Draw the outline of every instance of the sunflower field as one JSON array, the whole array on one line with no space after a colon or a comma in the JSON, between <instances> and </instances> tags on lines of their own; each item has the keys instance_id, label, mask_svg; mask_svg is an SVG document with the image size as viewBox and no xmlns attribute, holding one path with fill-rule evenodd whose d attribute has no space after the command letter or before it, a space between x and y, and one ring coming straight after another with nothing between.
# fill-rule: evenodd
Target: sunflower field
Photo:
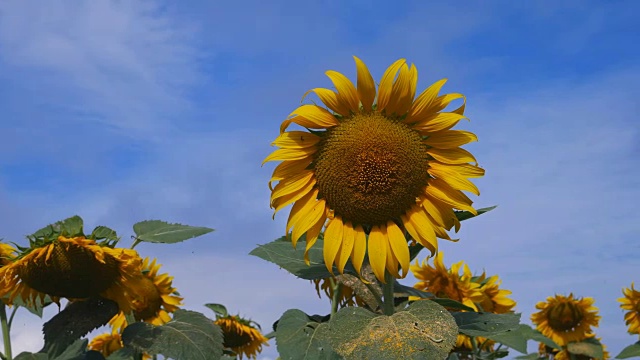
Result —
<instances>
[{"instance_id":1,"label":"sunflower field","mask_svg":"<svg viewBox=\"0 0 640 360\"><path fill-rule=\"evenodd\" d=\"M178 359L182 360L257 359L265 346L275 345L281 360L366 359L488 360L501 358L575 360L612 358L596 333L600 318L594 299L571 293L542 297L528 323L515 311L516 303L497 275L473 270L463 261L448 264L438 241L458 242L454 235L465 221L490 212L494 207L475 209L469 195L481 195L473 180L485 174L474 155L461 147L479 139L471 132L454 128L465 118L466 97L458 93L442 93L445 78L418 92L416 66L401 58L388 67L377 84L363 61L354 56L357 74L355 83L335 70L326 72L335 89L312 88L303 97L313 93L323 105L310 101L293 110L280 125L279 134L271 144L276 148L262 163L277 162L268 185L274 217L279 210L290 209L283 237L256 247L251 253L310 283L309 290L330 301L326 314L311 314L292 308L267 327L239 315L230 314L224 304L203 304L212 311L206 314L185 309L173 277L161 271L161 260L141 256L135 248L140 242L174 244L209 233L214 229L150 220L134 224L131 245L124 246L119 235L107 225L85 230L82 218L76 215L39 229L22 242L4 240L0 245L0 316L4 347L1 360L100 360ZM24 309L41 318L45 307L57 307L58 313L43 323L44 346L39 352L12 354L11 327L16 312ZM640 292L631 285L619 300L630 335L640 336ZM640 340L622 350L617 359L640 357ZM414 285L400 283L410 272L417 281ZM533 352L527 348L528 342L539 344Z\"/></svg>"}]
</instances>

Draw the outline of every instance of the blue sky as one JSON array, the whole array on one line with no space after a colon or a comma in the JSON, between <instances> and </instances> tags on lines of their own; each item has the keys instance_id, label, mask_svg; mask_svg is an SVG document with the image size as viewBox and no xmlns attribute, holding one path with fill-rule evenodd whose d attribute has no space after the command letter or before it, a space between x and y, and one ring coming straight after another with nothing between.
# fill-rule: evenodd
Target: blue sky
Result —
<instances>
[{"instance_id":1,"label":"blue sky","mask_svg":"<svg viewBox=\"0 0 640 360\"><path fill-rule=\"evenodd\" d=\"M637 339L626 333L622 313L615 300L632 281L640 282L638 268L640 222L635 212L640 195L638 100L640 93L640 51L633 44L640 34L635 17L640 7L635 1L602 1L470 2L462 4L368 1L295 1L177 2L64 1L8 0L0 3L0 164L0 236L15 241L43 225L79 213L88 226L109 225L128 239L132 223L149 218L213 227L216 232L177 246L140 245L141 255L158 257L185 298L187 308L207 312L202 303L220 302L268 327L289 307L312 313L326 313L329 303L317 299L312 286L259 259L246 255L252 248L282 235L286 213L271 219L267 182L274 165L260 166L283 119L300 103L301 96L311 88L332 86L323 73L330 68L355 78L354 54L364 60L377 80L389 64L402 56L419 68L419 90L442 77L450 78L444 91L465 93L470 121L458 127L475 132L481 141L468 146L487 172L477 183L481 191L476 206L501 205L496 211L463 224L459 244L442 243L446 264L465 259L475 271L501 275L504 288L511 289L526 322L536 303L557 292L594 297L603 319L597 333L614 354ZM40 349L39 320L24 315L15 325L16 348ZM263 354L265 359L276 358L274 343Z\"/></svg>"}]
</instances>

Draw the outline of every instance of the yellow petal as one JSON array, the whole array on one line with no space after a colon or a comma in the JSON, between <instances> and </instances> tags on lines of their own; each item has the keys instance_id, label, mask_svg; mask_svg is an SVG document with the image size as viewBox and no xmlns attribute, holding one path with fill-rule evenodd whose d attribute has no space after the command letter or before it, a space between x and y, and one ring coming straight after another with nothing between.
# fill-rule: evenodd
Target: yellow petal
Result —
<instances>
[{"instance_id":1,"label":"yellow petal","mask_svg":"<svg viewBox=\"0 0 640 360\"><path fill-rule=\"evenodd\" d=\"M385 234L383 234L383 230L378 226L373 226L369 235L368 244L368 254L370 263L373 271L378 280L385 283L385 275L386 255L387 246L385 243L387 240Z\"/></svg>"},{"instance_id":2,"label":"yellow petal","mask_svg":"<svg viewBox=\"0 0 640 360\"><path fill-rule=\"evenodd\" d=\"M463 103L460 107L455 110L450 111L462 115L464 114L465 105L466 103L466 99L464 95L457 93L452 93L450 94L446 94L439 96L434 102L434 111L436 112L440 111L444 109L449 105L451 101L459 99L463 99Z\"/></svg>"},{"instance_id":3,"label":"yellow petal","mask_svg":"<svg viewBox=\"0 0 640 360\"><path fill-rule=\"evenodd\" d=\"M343 238L343 224L341 219L338 215L331 220L327 226L324 236L324 240L323 253L325 264L329 272L333 275L333 265L338 251L339 251Z\"/></svg>"},{"instance_id":4,"label":"yellow petal","mask_svg":"<svg viewBox=\"0 0 640 360\"><path fill-rule=\"evenodd\" d=\"M304 259L307 266L311 264L308 256L308 252L317 241L319 235L326 221L327 217L327 213L326 204L325 205L325 212L317 222L307 231L306 236L306 245L304 255Z\"/></svg>"},{"instance_id":5,"label":"yellow petal","mask_svg":"<svg viewBox=\"0 0 640 360\"><path fill-rule=\"evenodd\" d=\"M410 85L410 98L413 100L415 97L417 86L418 78L418 74L416 66L413 64L411 64L410 73L410 80L411 78Z\"/></svg>"},{"instance_id":6,"label":"yellow petal","mask_svg":"<svg viewBox=\"0 0 640 360\"><path fill-rule=\"evenodd\" d=\"M315 191L311 192L304 196L299 200L295 202L289 214L285 234L289 235L289 230L313 208L317 201L318 190L316 189Z\"/></svg>"},{"instance_id":7,"label":"yellow petal","mask_svg":"<svg viewBox=\"0 0 640 360\"><path fill-rule=\"evenodd\" d=\"M438 250L437 240L435 233L433 229L434 225L430 221L424 212L421 207L414 207L408 214L408 219L411 223L413 227L418 234L418 238L414 240L417 241L426 248L427 248L433 253Z\"/></svg>"},{"instance_id":8,"label":"yellow petal","mask_svg":"<svg viewBox=\"0 0 640 360\"><path fill-rule=\"evenodd\" d=\"M353 230L355 231L354 240L354 244L351 259L353 265L358 274L361 274L361 268L366 252L367 246L367 242L366 235L363 229L359 224Z\"/></svg>"},{"instance_id":9,"label":"yellow petal","mask_svg":"<svg viewBox=\"0 0 640 360\"><path fill-rule=\"evenodd\" d=\"M306 169L311 162L313 157L308 157L303 159L290 161L284 161L276 166L274 170L271 178L268 184L270 190L273 190L272 185L273 181L279 181L293 176L297 174Z\"/></svg>"},{"instance_id":10,"label":"yellow petal","mask_svg":"<svg viewBox=\"0 0 640 360\"><path fill-rule=\"evenodd\" d=\"M316 183L315 178L312 178L310 182L304 187L298 191L285 195L273 200L271 203L271 207L274 209L274 213L273 217L275 218L275 214L283 208L298 200L308 193L312 190Z\"/></svg>"},{"instance_id":11,"label":"yellow petal","mask_svg":"<svg viewBox=\"0 0 640 360\"><path fill-rule=\"evenodd\" d=\"M430 133L439 131L449 129L457 124L461 120L467 118L463 115L451 112L445 112L443 113L435 113L426 117L417 123L413 125L413 128L418 131L423 135L429 136Z\"/></svg>"},{"instance_id":12,"label":"yellow petal","mask_svg":"<svg viewBox=\"0 0 640 360\"><path fill-rule=\"evenodd\" d=\"M450 230L454 224L454 218L456 218L455 214L450 206L442 202L436 198L428 194L424 194L424 198L421 203L427 213L434 221L434 225L440 226Z\"/></svg>"},{"instance_id":13,"label":"yellow petal","mask_svg":"<svg viewBox=\"0 0 640 360\"><path fill-rule=\"evenodd\" d=\"M271 146L277 146L281 148L298 149L302 149L310 147L316 145L321 139L317 136L308 132L302 131L289 131L282 134L276 138L274 142L272 142Z\"/></svg>"},{"instance_id":14,"label":"yellow petal","mask_svg":"<svg viewBox=\"0 0 640 360\"><path fill-rule=\"evenodd\" d=\"M447 79L441 79L424 90L416 99L413 103L408 115L403 122L410 123L420 121L438 110L434 110L434 104L438 94L442 87L446 83Z\"/></svg>"},{"instance_id":15,"label":"yellow petal","mask_svg":"<svg viewBox=\"0 0 640 360\"><path fill-rule=\"evenodd\" d=\"M393 254L400 264L402 270L402 277L403 279L406 275L410 265L410 258L407 241L402 230L392 221L387 222L387 235L389 239L389 243Z\"/></svg>"},{"instance_id":16,"label":"yellow petal","mask_svg":"<svg viewBox=\"0 0 640 360\"><path fill-rule=\"evenodd\" d=\"M375 98L376 92L375 84L373 78L365 64L358 58L354 55L354 59L356 63L357 73L357 89L358 95L363 107L366 112L370 112L372 109L372 105Z\"/></svg>"},{"instance_id":17,"label":"yellow petal","mask_svg":"<svg viewBox=\"0 0 640 360\"><path fill-rule=\"evenodd\" d=\"M275 187L272 193L271 197L272 201L280 197L300 190L306 186L314 177L314 172L305 170L289 178L283 180L278 183Z\"/></svg>"},{"instance_id":18,"label":"yellow petal","mask_svg":"<svg viewBox=\"0 0 640 360\"><path fill-rule=\"evenodd\" d=\"M335 71L330 71L324 72L332 81L337 90L338 94L337 97L339 102L343 104L348 107L351 111L355 113L359 112L359 100L357 91L354 85L347 77L340 73Z\"/></svg>"},{"instance_id":19,"label":"yellow petal","mask_svg":"<svg viewBox=\"0 0 640 360\"><path fill-rule=\"evenodd\" d=\"M349 107L338 99L338 95L333 91L329 89L321 88L317 88L310 90L303 95L303 101L309 92L314 92L327 107L336 113L346 117L350 115Z\"/></svg>"},{"instance_id":20,"label":"yellow petal","mask_svg":"<svg viewBox=\"0 0 640 360\"><path fill-rule=\"evenodd\" d=\"M474 165L468 164L453 165L451 164L445 164L435 161L430 161L429 165L433 167L445 167L461 175L466 178L477 178L481 177L485 175L485 171L484 169Z\"/></svg>"},{"instance_id":21,"label":"yellow petal","mask_svg":"<svg viewBox=\"0 0 640 360\"><path fill-rule=\"evenodd\" d=\"M299 160L304 159L314 154L318 150L314 147L308 147L310 148L294 149L285 148L283 149L278 149L271 153L262 163L263 166L266 162L273 161L282 161Z\"/></svg>"},{"instance_id":22,"label":"yellow petal","mask_svg":"<svg viewBox=\"0 0 640 360\"><path fill-rule=\"evenodd\" d=\"M411 92L412 80L412 75L406 62L401 68L397 79L393 84L389 101L387 105L384 109L380 108L378 110L380 111L385 110L387 115L395 114L402 117L409 109L413 100Z\"/></svg>"},{"instance_id":23,"label":"yellow petal","mask_svg":"<svg viewBox=\"0 0 640 360\"><path fill-rule=\"evenodd\" d=\"M474 133L466 131L458 130L446 130L438 132L430 133L428 138L423 142L432 147L446 149L458 147L471 142L478 141L477 137Z\"/></svg>"},{"instance_id":24,"label":"yellow petal","mask_svg":"<svg viewBox=\"0 0 640 360\"><path fill-rule=\"evenodd\" d=\"M325 200L321 199L315 203L309 212L295 224L292 233L292 242L295 249L296 244L300 237L320 221L321 217L325 214Z\"/></svg>"},{"instance_id":25,"label":"yellow petal","mask_svg":"<svg viewBox=\"0 0 640 360\"><path fill-rule=\"evenodd\" d=\"M343 229L343 239L341 247L336 259L337 266L340 273L342 274L347 261L351 255L354 247L355 239L355 231L352 226L351 222L345 222Z\"/></svg>"},{"instance_id":26,"label":"yellow petal","mask_svg":"<svg viewBox=\"0 0 640 360\"><path fill-rule=\"evenodd\" d=\"M457 173L449 170L445 167L430 167L428 170L429 174L435 177L444 181L454 189L468 191L476 195L480 195L479 190L473 183Z\"/></svg>"},{"instance_id":27,"label":"yellow petal","mask_svg":"<svg viewBox=\"0 0 640 360\"><path fill-rule=\"evenodd\" d=\"M381 111L386 108L389 103L391 99L391 94L393 85L396 75L398 71L406 61L405 59L400 59L395 62L386 70L381 79L378 91L378 97L377 110Z\"/></svg>"},{"instance_id":28,"label":"yellow petal","mask_svg":"<svg viewBox=\"0 0 640 360\"><path fill-rule=\"evenodd\" d=\"M314 105L310 105L306 104L299 107L290 114L288 119L281 124L280 132L283 133L292 122L307 128L316 129L326 129L338 125L338 122L336 118L324 108ZM290 117L295 114L299 116Z\"/></svg>"},{"instance_id":29,"label":"yellow petal","mask_svg":"<svg viewBox=\"0 0 640 360\"><path fill-rule=\"evenodd\" d=\"M436 160L442 163L449 164L456 164L454 165L464 164L472 162L477 164L477 160L471 153L464 149L460 148L448 149L444 149L432 148L427 150L427 153L433 157Z\"/></svg>"},{"instance_id":30,"label":"yellow petal","mask_svg":"<svg viewBox=\"0 0 640 360\"><path fill-rule=\"evenodd\" d=\"M383 233L385 238L384 242L386 249L386 268L389 273L395 278L399 278L398 271L398 262L393 253L390 247L388 236L385 225L380 227L385 229Z\"/></svg>"},{"instance_id":31,"label":"yellow petal","mask_svg":"<svg viewBox=\"0 0 640 360\"><path fill-rule=\"evenodd\" d=\"M468 197L458 190L456 190L440 179L431 179L426 189L426 193L457 209L470 211L472 214L477 215L477 211L471 206L472 202Z\"/></svg>"},{"instance_id":32,"label":"yellow petal","mask_svg":"<svg viewBox=\"0 0 640 360\"><path fill-rule=\"evenodd\" d=\"M401 219L404 227L407 231L411 237L414 242L417 242L422 243L422 241L420 241L421 237L420 235L413 225L409 219L409 217L405 215L401 215ZM431 247L430 249L429 247L430 252L433 254L436 250Z\"/></svg>"}]
</instances>

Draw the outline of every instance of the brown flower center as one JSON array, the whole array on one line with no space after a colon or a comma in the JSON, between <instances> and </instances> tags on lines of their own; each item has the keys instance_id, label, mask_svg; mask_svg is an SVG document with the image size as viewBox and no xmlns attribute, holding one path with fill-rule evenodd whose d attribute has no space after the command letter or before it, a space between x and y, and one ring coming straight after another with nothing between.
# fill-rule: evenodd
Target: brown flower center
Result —
<instances>
[{"instance_id":1,"label":"brown flower center","mask_svg":"<svg viewBox=\"0 0 640 360\"><path fill-rule=\"evenodd\" d=\"M548 314L548 321L551 328L558 331L570 331L579 326L584 317L584 313L582 309L575 304L570 302L561 302L551 307Z\"/></svg>"},{"instance_id":2,"label":"brown flower center","mask_svg":"<svg viewBox=\"0 0 640 360\"><path fill-rule=\"evenodd\" d=\"M377 225L386 223L389 219L397 219L414 205L417 197L423 192L428 180L428 168L426 146L422 143L420 135L401 122L388 118L376 113L358 115L344 121L335 128L330 129L322 142L316 159L315 170L320 196L324 198L332 209L345 220L362 225Z\"/></svg>"}]
</instances>

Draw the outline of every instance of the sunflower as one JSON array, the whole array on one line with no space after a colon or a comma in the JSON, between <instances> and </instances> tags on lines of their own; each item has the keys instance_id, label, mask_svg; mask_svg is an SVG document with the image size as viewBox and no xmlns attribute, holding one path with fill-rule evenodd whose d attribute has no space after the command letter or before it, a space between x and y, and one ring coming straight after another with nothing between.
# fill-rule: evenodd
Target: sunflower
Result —
<instances>
[{"instance_id":1,"label":"sunflower","mask_svg":"<svg viewBox=\"0 0 640 360\"><path fill-rule=\"evenodd\" d=\"M623 288L624 297L617 299L621 303L620 307L625 310L628 310L624 317L626 325L629 327L628 332L632 334L640 334L640 291L636 290L633 283L632 283L630 288Z\"/></svg>"},{"instance_id":2,"label":"sunflower","mask_svg":"<svg viewBox=\"0 0 640 360\"><path fill-rule=\"evenodd\" d=\"M222 317L218 317L215 322L222 330L224 338L224 347L233 350L242 359L243 355L250 359L256 359L258 353L262 352L262 345L268 346L268 339L262 335L262 333L252 325L252 321L244 319L238 316L229 315Z\"/></svg>"},{"instance_id":3,"label":"sunflower","mask_svg":"<svg viewBox=\"0 0 640 360\"><path fill-rule=\"evenodd\" d=\"M470 337L466 335L462 334L458 334L456 341L456 344L452 352L464 352L473 351L473 346ZM482 337L475 337L477 347L483 350L488 351L493 351L494 345L495 345L495 341Z\"/></svg>"},{"instance_id":4,"label":"sunflower","mask_svg":"<svg viewBox=\"0 0 640 360\"><path fill-rule=\"evenodd\" d=\"M365 301L357 295L353 288L341 283L339 288L340 292L338 303L339 307L352 306L358 306L362 307L366 305ZM333 299L334 290L332 284L331 278L325 278L321 279L311 280L315 285L316 290L319 297L321 297L321 292L323 292L329 299ZM338 281L337 279L332 281Z\"/></svg>"},{"instance_id":5,"label":"sunflower","mask_svg":"<svg viewBox=\"0 0 640 360\"><path fill-rule=\"evenodd\" d=\"M594 305L594 299L589 297L577 299L571 293L569 296L557 295L554 297L548 297L546 302L540 302L535 306L540 311L531 315L531 319L541 333L549 338L561 346L565 346L570 342L577 342L594 336L591 327L598 327L600 316L597 314L598 310Z\"/></svg>"},{"instance_id":6,"label":"sunflower","mask_svg":"<svg viewBox=\"0 0 640 360\"><path fill-rule=\"evenodd\" d=\"M113 353L123 348L124 346L122 339L121 334L117 332L112 332L99 335L95 337L91 341L88 346L89 350L99 351L104 357L107 357ZM151 357L147 354L143 354L143 359L151 359Z\"/></svg>"},{"instance_id":7,"label":"sunflower","mask_svg":"<svg viewBox=\"0 0 640 360\"><path fill-rule=\"evenodd\" d=\"M157 264L155 258L152 263L148 257L143 260L141 275L134 278L130 281L129 286L132 290L128 295L131 299L133 314L136 320L143 321L156 325L161 325L166 323L171 320L169 314L177 310L182 303L183 298L176 295L178 291L171 286L173 278L166 273L158 275L158 271L161 265ZM124 312L120 310L120 313L112 318L109 323L113 326L114 330L122 331L127 325L126 317Z\"/></svg>"},{"instance_id":8,"label":"sunflower","mask_svg":"<svg viewBox=\"0 0 640 360\"><path fill-rule=\"evenodd\" d=\"M287 205L293 204L286 226L286 234L292 228L291 239L294 247L302 235L306 234L305 260L309 264L308 251L316 242L325 223L323 254L326 267L332 273L334 263L341 274L349 258L359 273L366 254L377 278L384 282L385 269L396 278L405 276L411 264L406 239L411 238L430 250L433 255L438 250L437 237L451 240L446 231L460 226L453 209L466 210L477 215L470 199L461 190L480 195L477 187L467 179L484 176L484 170L478 167L474 156L459 146L478 140L474 133L452 129L464 116L464 96L458 93L438 95L446 79L436 82L414 99L417 85L417 69L402 59L395 62L385 71L378 87L376 105L376 85L366 65L355 56L357 72L357 88L346 76L334 71L326 71L338 92L322 88L311 89L329 110L317 105L301 105L280 126L280 134L272 144L279 147L263 161L283 161L275 168L269 183L271 190L271 207L277 212ZM452 101L463 98L462 106L452 111L444 111ZM314 131L285 131L292 123ZM402 275L398 276L398 265L402 270Z\"/></svg>"},{"instance_id":9,"label":"sunflower","mask_svg":"<svg viewBox=\"0 0 640 360\"><path fill-rule=\"evenodd\" d=\"M61 298L78 299L100 296L117 301L121 309L128 310L130 305L124 296L128 281L139 272L142 262L136 251L128 249L114 248L97 244L95 240L88 239L83 236L73 237L59 236L53 240L44 242L32 242L32 246L16 256L15 260L0 269L0 296L9 295L9 302L19 295L28 304L32 304L39 300L41 304L47 294L56 302Z\"/></svg>"},{"instance_id":10,"label":"sunflower","mask_svg":"<svg viewBox=\"0 0 640 360\"><path fill-rule=\"evenodd\" d=\"M15 256L16 252L16 249L10 245L4 243L0 243L0 268L4 266L9 264Z\"/></svg>"},{"instance_id":11,"label":"sunflower","mask_svg":"<svg viewBox=\"0 0 640 360\"><path fill-rule=\"evenodd\" d=\"M485 272L476 279L474 281L481 284L480 290L484 295L483 299L479 304L482 311L500 314L511 312L517 303L507 297L512 293L511 291L499 288L501 281L497 275L486 277Z\"/></svg>"},{"instance_id":12,"label":"sunflower","mask_svg":"<svg viewBox=\"0 0 640 360\"><path fill-rule=\"evenodd\" d=\"M444 253L441 251L435 256L432 267L426 259L420 266L416 259L416 264L411 266L411 270L415 278L419 280L414 286L414 288L432 293L439 298L447 298L458 301L478 312L478 307L475 303L481 303L485 298L480 284L472 281L473 276L467 264L462 261L451 265L450 269L446 268L443 262ZM410 300L417 300L418 298L410 296ZM462 275L460 273L460 268L464 269Z\"/></svg>"},{"instance_id":13,"label":"sunflower","mask_svg":"<svg viewBox=\"0 0 640 360\"><path fill-rule=\"evenodd\" d=\"M580 354L574 354L572 359L571 354L566 348L560 351L553 349L549 354L554 354L553 360L606 360L610 359L610 354L606 350L606 346L602 343L603 351L603 358L593 358L589 356Z\"/></svg>"}]
</instances>

